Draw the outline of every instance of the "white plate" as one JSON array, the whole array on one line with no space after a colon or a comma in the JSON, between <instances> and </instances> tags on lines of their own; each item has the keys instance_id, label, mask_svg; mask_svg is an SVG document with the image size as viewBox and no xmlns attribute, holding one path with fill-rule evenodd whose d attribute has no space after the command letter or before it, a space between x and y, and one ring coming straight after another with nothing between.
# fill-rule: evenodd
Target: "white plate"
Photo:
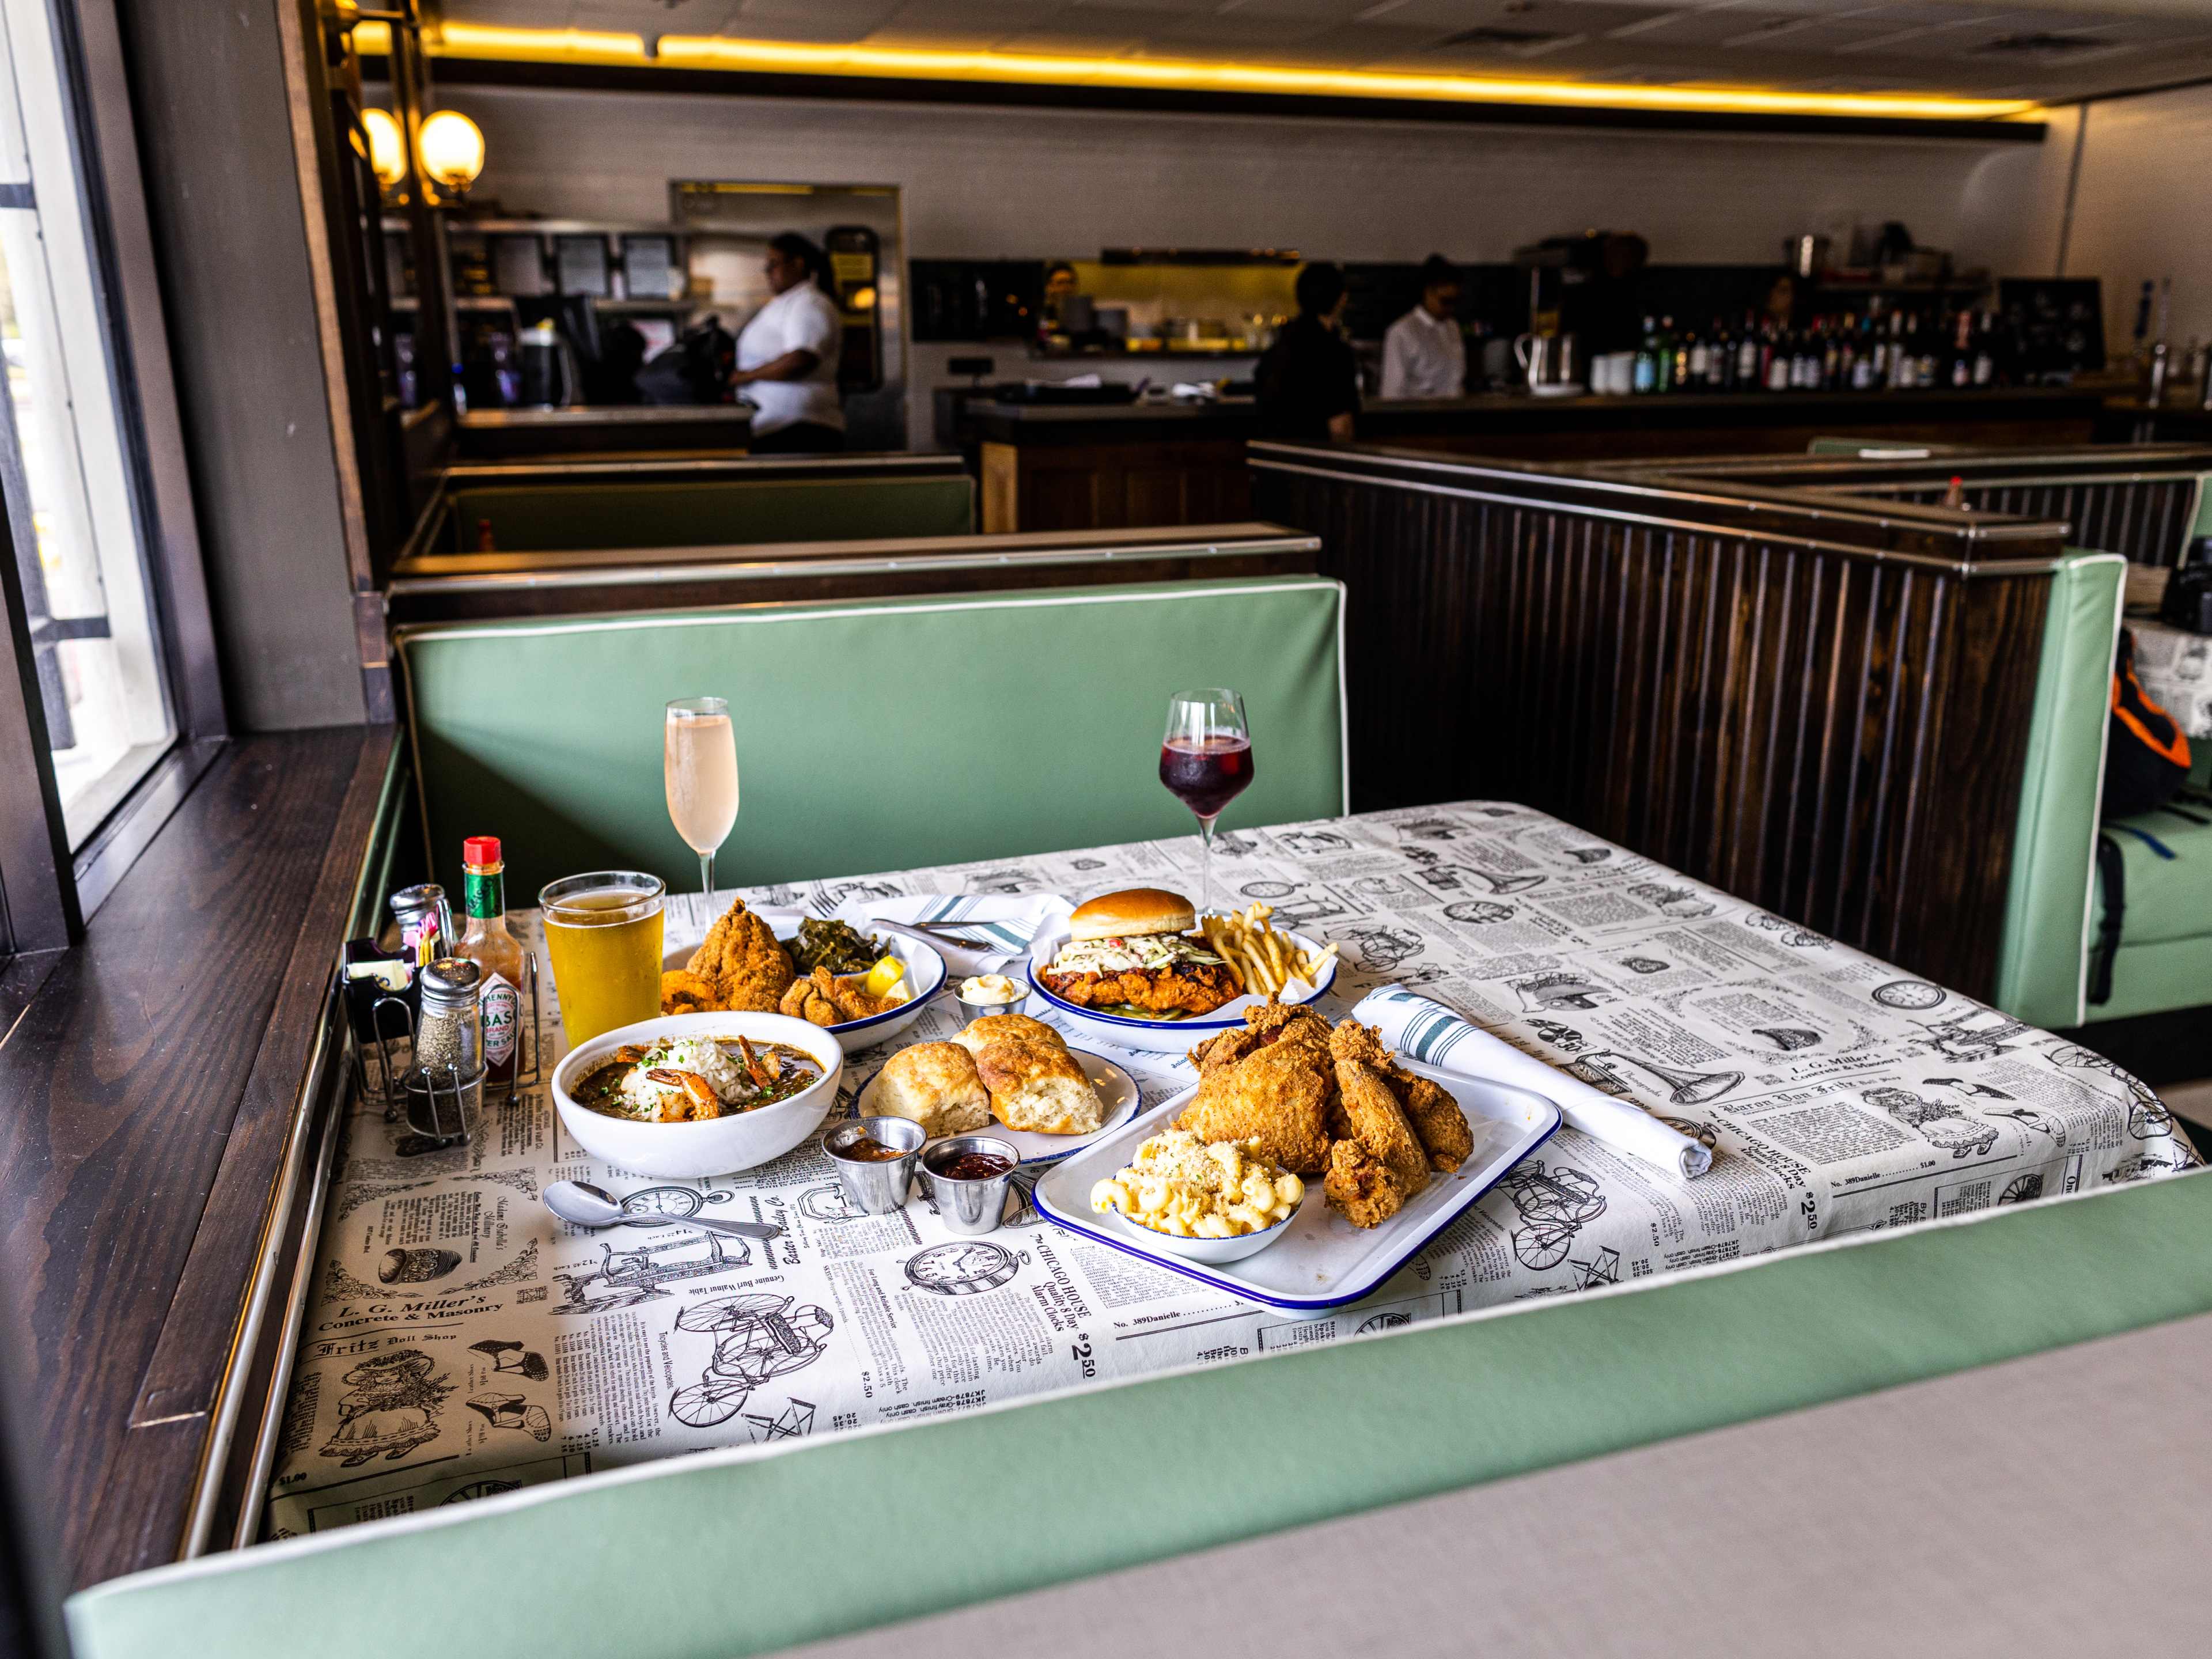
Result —
<instances>
[{"instance_id":1,"label":"white plate","mask_svg":"<svg viewBox=\"0 0 2212 1659\"><path fill-rule=\"evenodd\" d=\"M659 1179L692 1179L747 1170L780 1157L802 1142L820 1124L836 1098L843 1066L842 1053L830 1033L805 1022L772 1013L726 1012L665 1016L603 1032L564 1056L554 1073L552 1090L560 1121L571 1137L590 1154L618 1170ZM824 1068L824 1076L796 1096L750 1111L703 1121L664 1123L635 1121L592 1110L574 1100L570 1089L619 1047L688 1036L738 1036L784 1043L810 1054Z\"/></svg>"},{"instance_id":2,"label":"white plate","mask_svg":"<svg viewBox=\"0 0 2212 1659\"><path fill-rule=\"evenodd\" d=\"M974 1133L989 1134L1014 1145L1024 1165L1059 1163L1114 1133L1133 1116L1139 1100L1138 1085L1127 1072L1112 1061L1093 1053L1071 1048L1070 1053L1079 1063L1098 1093L1105 1114L1101 1128L1088 1134L1066 1136L1009 1129L995 1121ZM856 1115L862 1116L875 1115L871 1099L880 1068L858 1092Z\"/></svg>"},{"instance_id":3,"label":"white plate","mask_svg":"<svg viewBox=\"0 0 2212 1659\"><path fill-rule=\"evenodd\" d=\"M1396 1063L1443 1086L1459 1103L1476 1138L1473 1153L1455 1174L1437 1176L1400 1213L1375 1229L1356 1230L1313 1191L1279 1243L1237 1262L1206 1264L1185 1260L1158 1248L1158 1237L1115 1213L1101 1214L1090 1206L1091 1187L1127 1164L1143 1139L1167 1127L1196 1092L1196 1085L1056 1166L1037 1182L1033 1201L1042 1215L1070 1231L1243 1299L1293 1313L1316 1314L1358 1300L1378 1288L1437 1234L1554 1133L1561 1121L1558 1107L1544 1097L1508 1085L1455 1076L1401 1056Z\"/></svg>"},{"instance_id":4,"label":"white plate","mask_svg":"<svg viewBox=\"0 0 2212 1659\"><path fill-rule=\"evenodd\" d=\"M1063 1000L1047 989L1039 976L1068 940L1069 931L1064 920L1048 926L1036 936L1024 970L1033 995L1091 1040L1142 1051L1179 1054L1222 1030L1244 1028L1243 1009L1265 999L1251 994L1242 995L1206 1016L1179 1019L1147 1019L1096 1012ZM1333 955L1327 960L1320 984L1304 994L1287 994L1284 1000L1293 1004L1311 1000L1326 993L1334 983L1340 963ZM1324 943L1298 933L1285 933L1303 954L1322 951Z\"/></svg>"},{"instance_id":5,"label":"white plate","mask_svg":"<svg viewBox=\"0 0 2212 1659\"><path fill-rule=\"evenodd\" d=\"M886 931L872 935L882 940L887 954L904 963L910 999L875 1016L823 1028L836 1036L843 1052L849 1055L893 1040L913 1025L925 1006L945 988L949 970L942 956L927 942ZM802 912L757 908L754 912L769 923L781 942L787 945L796 939ZM664 972L685 968L696 945L664 953Z\"/></svg>"}]
</instances>

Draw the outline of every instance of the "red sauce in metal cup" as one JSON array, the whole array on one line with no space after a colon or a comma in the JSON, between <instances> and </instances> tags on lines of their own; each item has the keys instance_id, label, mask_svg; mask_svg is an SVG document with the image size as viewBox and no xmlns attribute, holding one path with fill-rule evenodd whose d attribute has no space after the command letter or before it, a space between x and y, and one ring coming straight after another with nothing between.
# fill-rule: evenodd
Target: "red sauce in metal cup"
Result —
<instances>
[{"instance_id":1,"label":"red sauce in metal cup","mask_svg":"<svg viewBox=\"0 0 2212 1659\"><path fill-rule=\"evenodd\" d=\"M1014 1167L1012 1161L1000 1155L970 1152L929 1166L935 1173L951 1179L976 1181L991 1179L1007 1172Z\"/></svg>"}]
</instances>

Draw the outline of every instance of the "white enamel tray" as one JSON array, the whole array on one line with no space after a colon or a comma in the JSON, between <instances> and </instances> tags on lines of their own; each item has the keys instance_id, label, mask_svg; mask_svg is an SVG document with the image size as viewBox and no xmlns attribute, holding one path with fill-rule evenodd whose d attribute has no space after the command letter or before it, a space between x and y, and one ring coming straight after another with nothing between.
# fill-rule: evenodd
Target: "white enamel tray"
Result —
<instances>
[{"instance_id":1,"label":"white enamel tray","mask_svg":"<svg viewBox=\"0 0 2212 1659\"><path fill-rule=\"evenodd\" d=\"M1356 1230L1314 1191L1279 1243L1233 1263L1206 1265L1181 1259L1158 1248L1147 1231L1115 1213L1095 1212L1088 1201L1092 1184L1127 1164L1142 1139L1168 1127L1195 1093L1195 1085L1052 1168L1037 1183L1033 1200L1042 1215L1073 1232L1246 1300L1294 1313L1317 1314L1358 1300L1376 1290L1437 1234L1555 1132L1561 1120L1558 1107L1548 1098L1509 1085L1455 1076L1401 1056L1398 1064L1443 1086L1461 1105L1476 1139L1470 1158L1452 1175L1438 1176L1398 1214L1373 1230Z\"/></svg>"}]
</instances>

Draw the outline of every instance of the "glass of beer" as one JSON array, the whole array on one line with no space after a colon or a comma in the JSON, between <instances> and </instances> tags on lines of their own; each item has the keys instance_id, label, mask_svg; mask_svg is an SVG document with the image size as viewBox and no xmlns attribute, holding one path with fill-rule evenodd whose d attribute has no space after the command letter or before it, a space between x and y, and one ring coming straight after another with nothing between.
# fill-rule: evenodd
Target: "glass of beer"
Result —
<instances>
[{"instance_id":1,"label":"glass of beer","mask_svg":"<svg viewBox=\"0 0 2212 1659\"><path fill-rule=\"evenodd\" d=\"M567 1046L571 1050L600 1033L659 1015L665 884L659 877L639 872L608 871L572 876L550 883L538 894L549 955Z\"/></svg>"},{"instance_id":2,"label":"glass of beer","mask_svg":"<svg viewBox=\"0 0 2212 1659\"><path fill-rule=\"evenodd\" d=\"M702 894L711 895L714 853L732 831L739 809L739 780L728 703L720 697L702 696L670 702L665 708L664 761L665 798L673 827L700 859Z\"/></svg>"}]
</instances>

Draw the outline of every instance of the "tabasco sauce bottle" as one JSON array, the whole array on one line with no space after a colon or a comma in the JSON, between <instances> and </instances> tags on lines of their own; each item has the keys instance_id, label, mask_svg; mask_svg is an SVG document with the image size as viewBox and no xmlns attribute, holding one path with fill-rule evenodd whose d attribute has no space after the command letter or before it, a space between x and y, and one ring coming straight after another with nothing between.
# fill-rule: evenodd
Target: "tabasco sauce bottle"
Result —
<instances>
[{"instance_id":1,"label":"tabasco sauce bottle","mask_svg":"<svg viewBox=\"0 0 2212 1659\"><path fill-rule=\"evenodd\" d=\"M508 931L504 917L504 868L501 842L496 837L482 836L465 839L464 853L465 922L456 951L480 966L479 1002L488 1095L492 1085L507 1086L514 1076L519 1051L520 988L523 976L521 945Z\"/></svg>"}]
</instances>

